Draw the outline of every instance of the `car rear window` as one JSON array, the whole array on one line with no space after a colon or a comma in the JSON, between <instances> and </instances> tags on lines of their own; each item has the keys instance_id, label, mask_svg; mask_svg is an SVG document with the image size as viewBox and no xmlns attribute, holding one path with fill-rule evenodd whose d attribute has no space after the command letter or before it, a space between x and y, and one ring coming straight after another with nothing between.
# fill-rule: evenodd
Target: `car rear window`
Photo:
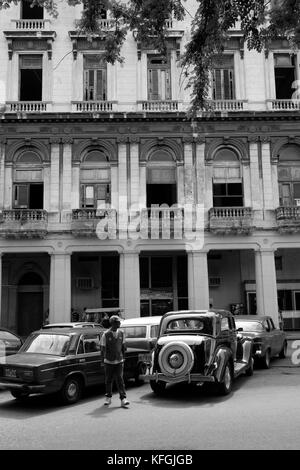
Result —
<instances>
[{"instance_id":1,"label":"car rear window","mask_svg":"<svg viewBox=\"0 0 300 470\"><path fill-rule=\"evenodd\" d=\"M168 322L166 326L166 333L170 333L174 332L174 333L186 331L186 330L193 331L198 333L212 335L213 333L213 324L210 318L203 317L201 318L194 318L174 319Z\"/></svg>"},{"instance_id":2,"label":"car rear window","mask_svg":"<svg viewBox=\"0 0 300 470\"><path fill-rule=\"evenodd\" d=\"M124 330L125 336L127 338L146 338L146 326L129 326L121 328Z\"/></svg>"},{"instance_id":3,"label":"car rear window","mask_svg":"<svg viewBox=\"0 0 300 470\"><path fill-rule=\"evenodd\" d=\"M244 321L238 320L236 319L235 321L237 330L239 328L243 328L243 331L250 332L261 332L263 331L263 327L261 323L256 321Z\"/></svg>"}]
</instances>

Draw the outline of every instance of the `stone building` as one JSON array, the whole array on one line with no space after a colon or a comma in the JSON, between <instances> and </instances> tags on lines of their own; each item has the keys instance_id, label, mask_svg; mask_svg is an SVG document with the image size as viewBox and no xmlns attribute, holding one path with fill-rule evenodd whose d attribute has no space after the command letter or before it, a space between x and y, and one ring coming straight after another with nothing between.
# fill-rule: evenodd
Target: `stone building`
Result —
<instances>
[{"instance_id":1,"label":"stone building","mask_svg":"<svg viewBox=\"0 0 300 470\"><path fill-rule=\"evenodd\" d=\"M40 7L30 8L25 0L0 13L0 178L1 324L23 335L40 326L48 315L50 321L69 321L71 308L122 307L125 316L158 315L172 309L217 307L271 315L278 325L278 301L288 328L300 328L300 152L299 103L296 88L299 71L299 54L289 49L286 40L274 41L268 54L249 52L241 41L241 31L236 26L226 44L224 54L216 59L211 87L212 113L202 113L192 122L186 119L190 91L185 89L178 60L189 34L189 15L184 22L167 21L168 54L163 58L157 51L136 42L134 34L129 34L122 50L125 63L112 65L104 62L102 56L106 33L112 27L108 12L104 12L102 23L103 34L91 41L76 31L76 22L80 17L80 6L70 8L63 0L59 2L59 16L54 20ZM196 4L189 0L185 7L193 14Z\"/></svg>"}]
</instances>

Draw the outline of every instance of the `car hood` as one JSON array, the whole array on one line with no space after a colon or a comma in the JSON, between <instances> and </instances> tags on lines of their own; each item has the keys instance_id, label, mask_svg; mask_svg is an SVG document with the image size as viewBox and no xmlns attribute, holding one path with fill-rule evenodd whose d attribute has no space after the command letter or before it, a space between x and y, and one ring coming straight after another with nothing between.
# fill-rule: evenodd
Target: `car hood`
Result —
<instances>
[{"instance_id":1,"label":"car hood","mask_svg":"<svg viewBox=\"0 0 300 470\"><path fill-rule=\"evenodd\" d=\"M189 346L202 344L202 343L210 341L213 339L211 336L201 335L178 335L174 334L174 335L163 336L158 339L157 341L157 345L162 346L163 346L172 342L183 342L189 345Z\"/></svg>"},{"instance_id":2,"label":"car hood","mask_svg":"<svg viewBox=\"0 0 300 470\"><path fill-rule=\"evenodd\" d=\"M238 334L240 334L244 337L254 338L263 337L266 335L262 332L250 332L244 331L242 332L238 332Z\"/></svg>"},{"instance_id":3,"label":"car hood","mask_svg":"<svg viewBox=\"0 0 300 470\"><path fill-rule=\"evenodd\" d=\"M60 361L62 360L62 356L57 356L41 354L29 353L19 353L8 356L4 358L0 358L0 364L6 365L19 366L33 367Z\"/></svg>"}]
</instances>

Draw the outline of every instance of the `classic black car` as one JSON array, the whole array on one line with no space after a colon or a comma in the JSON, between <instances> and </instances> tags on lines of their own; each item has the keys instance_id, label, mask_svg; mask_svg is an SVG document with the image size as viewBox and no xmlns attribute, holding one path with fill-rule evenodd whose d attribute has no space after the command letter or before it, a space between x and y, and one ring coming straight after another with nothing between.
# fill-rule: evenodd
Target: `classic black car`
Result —
<instances>
[{"instance_id":1,"label":"classic black car","mask_svg":"<svg viewBox=\"0 0 300 470\"><path fill-rule=\"evenodd\" d=\"M104 383L104 366L101 360L100 345L100 338L105 330L101 328L84 328L64 328L40 330L32 333L27 339L17 354L12 355L6 358L0 358L0 387L9 390L14 397L23 400L31 394L42 394L58 392L64 404L72 404L79 400L84 388L93 385ZM124 378L139 381L139 374L145 370L139 356L143 351L129 347L125 354Z\"/></svg>"},{"instance_id":2,"label":"classic black car","mask_svg":"<svg viewBox=\"0 0 300 470\"><path fill-rule=\"evenodd\" d=\"M0 356L9 356L7 355L15 354L20 348L23 343L23 341L21 338L11 331L5 328L0 327Z\"/></svg>"},{"instance_id":3,"label":"classic black car","mask_svg":"<svg viewBox=\"0 0 300 470\"><path fill-rule=\"evenodd\" d=\"M148 371L144 378L149 380L152 390L157 394L163 394L168 383L178 383L182 382L204 384L213 384L219 394L226 395L231 392L233 379L244 373L249 376L253 374L252 340L237 334L234 317L231 313L224 310L195 311L182 311L166 313L162 318L157 342L148 366Z\"/></svg>"},{"instance_id":4,"label":"classic black car","mask_svg":"<svg viewBox=\"0 0 300 470\"><path fill-rule=\"evenodd\" d=\"M249 315L247 316L239 316L235 318L236 326L240 331L243 336L252 337L254 342L253 347L254 357L257 363L266 368L270 368L270 362L273 357L277 355L281 358L286 357L287 345L287 340L284 331L278 328L275 328L272 318L268 316Z\"/></svg>"}]
</instances>

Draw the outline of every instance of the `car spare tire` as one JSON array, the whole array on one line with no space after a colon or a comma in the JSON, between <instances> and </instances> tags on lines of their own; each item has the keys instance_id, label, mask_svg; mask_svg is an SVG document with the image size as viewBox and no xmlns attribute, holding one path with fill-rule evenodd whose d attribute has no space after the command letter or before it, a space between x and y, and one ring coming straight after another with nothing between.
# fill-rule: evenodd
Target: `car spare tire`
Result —
<instances>
[{"instance_id":1,"label":"car spare tire","mask_svg":"<svg viewBox=\"0 0 300 470\"><path fill-rule=\"evenodd\" d=\"M163 346L159 354L158 360L161 372L168 376L182 376L188 374L191 370L194 364L194 355L189 345L183 342L172 342Z\"/></svg>"}]
</instances>

